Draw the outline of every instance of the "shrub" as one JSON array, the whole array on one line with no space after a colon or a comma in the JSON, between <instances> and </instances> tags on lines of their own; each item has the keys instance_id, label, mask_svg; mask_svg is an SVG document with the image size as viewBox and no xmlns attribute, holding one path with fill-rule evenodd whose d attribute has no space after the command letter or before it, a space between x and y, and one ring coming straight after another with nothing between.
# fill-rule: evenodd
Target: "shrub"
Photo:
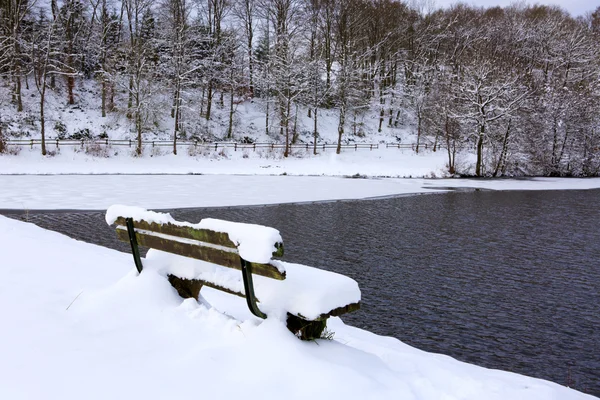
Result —
<instances>
[{"instance_id":1,"label":"shrub","mask_svg":"<svg viewBox=\"0 0 600 400\"><path fill-rule=\"evenodd\" d=\"M69 138L75 140L80 140L84 139L85 140L89 140L93 139L93 136L89 128L84 128L79 130L72 134Z\"/></svg>"},{"instance_id":2,"label":"shrub","mask_svg":"<svg viewBox=\"0 0 600 400\"><path fill-rule=\"evenodd\" d=\"M58 139L62 140L66 138L67 130L67 128L65 124L61 121L56 121L54 125L54 129L57 134Z\"/></svg>"},{"instance_id":3,"label":"shrub","mask_svg":"<svg viewBox=\"0 0 600 400\"><path fill-rule=\"evenodd\" d=\"M102 158L109 158L109 150L108 146L103 145L95 143L90 143L85 145L85 153L92 156Z\"/></svg>"}]
</instances>

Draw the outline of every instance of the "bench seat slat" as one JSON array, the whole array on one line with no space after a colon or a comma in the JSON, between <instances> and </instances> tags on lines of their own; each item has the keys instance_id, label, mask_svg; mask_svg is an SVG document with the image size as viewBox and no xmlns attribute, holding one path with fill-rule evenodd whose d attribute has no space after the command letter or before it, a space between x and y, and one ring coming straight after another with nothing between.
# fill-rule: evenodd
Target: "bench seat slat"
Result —
<instances>
[{"instance_id":1,"label":"bench seat slat","mask_svg":"<svg viewBox=\"0 0 600 400\"><path fill-rule=\"evenodd\" d=\"M180 255L220 265L239 270L241 270L240 258L234 248L232 251L226 251L211 247L205 247L187 243L170 240L162 237L154 236L150 233L143 233L138 231L136 226L136 238L139 245ZM280 272L278 268L269 264L250 263L254 274L263 276L279 280L285 280L285 273ZM125 242L129 242L129 237L126 229L116 229L118 239Z\"/></svg>"},{"instance_id":2,"label":"bench seat slat","mask_svg":"<svg viewBox=\"0 0 600 400\"><path fill-rule=\"evenodd\" d=\"M223 292L245 298L245 294L241 292L227 288L209 281L200 279L189 279L181 278L175 275L169 274L167 279L178 292L181 297L198 299L200 290L202 286L207 286Z\"/></svg>"},{"instance_id":3,"label":"bench seat slat","mask_svg":"<svg viewBox=\"0 0 600 400\"><path fill-rule=\"evenodd\" d=\"M154 222L150 223L146 221L142 220L140 221L135 221L135 228L138 229L160 233L172 236L200 241L214 244L235 249L237 248L236 244L231 241L228 234L224 232L220 232L204 229L199 229L185 226L181 226L168 223L164 224L159 224ZM126 218L120 217L115 220L115 225L126 226Z\"/></svg>"},{"instance_id":4,"label":"bench seat slat","mask_svg":"<svg viewBox=\"0 0 600 400\"><path fill-rule=\"evenodd\" d=\"M237 244L232 241L226 232L220 232L207 229L201 229L183 225L177 225L169 223L162 224L154 222L148 222L143 220L139 220L134 223L136 229L160 233L181 238L194 240L234 249L237 249ZM273 254L274 257L282 257L284 252L282 243L276 243L276 250ZM126 219L123 217L118 217L115 222L116 225L126 227Z\"/></svg>"}]
</instances>

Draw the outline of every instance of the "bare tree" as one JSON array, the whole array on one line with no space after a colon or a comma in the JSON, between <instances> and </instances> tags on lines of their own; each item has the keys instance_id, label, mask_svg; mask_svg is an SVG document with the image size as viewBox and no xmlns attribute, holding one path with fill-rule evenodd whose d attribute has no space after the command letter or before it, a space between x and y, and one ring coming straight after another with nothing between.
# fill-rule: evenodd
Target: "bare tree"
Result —
<instances>
[{"instance_id":1,"label":"bare tree","mask_svg":"<svg viewBox=\"0 0 600 400\"><path fill-rule=\"evenodd\" d=\"M236 0L233 8L233 12L235 16L242 25L246 41L246 47L248 66L248 90L251 97L254 97L254 57L253 53L256 6L257 0Z\"/></svg>"},{"instance_id":2,"label":"bare tree","mask_svg":"<svg viewBox=\"0 0 600 400\"><path fill-rule=\"evenodd\" d=\"M136 154L141 156L142 150L142 134L143 128L144 112L148 110L148 103L151 90L147 79L151 65L155 59L152 46L153 24L153 20L151 7L153 3L151 0L124 0L124 7L126 12L128 24L129 44L129 61L127 71L129 78L129 83L126 87L129 95L129 100L128 109L133 111L134 124L137 137Z\"/></svg>"},{"instance_id":3,"label":"bare tree","mask_svg":"<svg viewBox=\"0 0 600 400\"><path fill-rule=\"evenodd\" d=\"M16 106L18 112L23 111L22 92L21 88L22 82L22 78L26 76L30 70L30 66L27 65L27 53L23 51L23 23L27 17L31 14L31 11L36 4L36 0L2 0L0 3L0 73L7 71L11 78L14 84L12 92L12 99Z\"/></svg>"}]
</instances>

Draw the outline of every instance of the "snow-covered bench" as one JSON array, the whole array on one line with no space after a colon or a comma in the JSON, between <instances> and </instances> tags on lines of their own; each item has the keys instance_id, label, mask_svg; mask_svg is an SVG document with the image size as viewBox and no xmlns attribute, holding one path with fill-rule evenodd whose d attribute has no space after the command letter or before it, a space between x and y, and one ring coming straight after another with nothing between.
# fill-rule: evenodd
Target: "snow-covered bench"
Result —
<instances>
[{"instance_id":1,"label":"snow-covered bench","mask_svg":"<svg viewBox=\"0 0 600 400\"><path fill-rule=\"evenodd\" d=\"M238 223L214 219L204 219L198 224L176 221L168 214L149 211L141 208L116 205L107 209L106 220L109 225L116 224L117 238L131 244L135 264L140 274L144 267L152 267L163 273L182 297L198 299L202 286L207 286L245 298L251 312L260 318L273 317L284 319L290 331L303 339L311 339L320 337L330 316L338 316L358 309L360 305L360 291L355 281L343 275L302 265L283 262L272 258L283 256L283 244L279 231L273 228L251 224ZM139 254L138 245L150 248L143 264Z\"/></svg>"}]
</instances>

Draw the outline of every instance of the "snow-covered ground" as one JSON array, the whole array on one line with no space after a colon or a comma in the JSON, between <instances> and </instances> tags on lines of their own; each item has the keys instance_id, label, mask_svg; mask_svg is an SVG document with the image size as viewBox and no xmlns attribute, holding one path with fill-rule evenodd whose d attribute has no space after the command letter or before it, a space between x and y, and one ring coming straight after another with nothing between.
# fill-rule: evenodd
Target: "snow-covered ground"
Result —
<instances>
[{"instance_id":1,"label":"snow-covered ground","mask_svg":"<svg viewBox=\"0 0 600 400\"><path fill-rule=\"evenodd\" d=\"M338 318L331 318L328 327L335 339L302 342L293 336L276 317L261 321L249 315L243 299L204 289L203 294L213 307L181 299L163 276L149 268L138 277L129 255L77 241L32 225L0 217L0 271L0 314L3 318L0 333L0 398L13 400L50 399L164 399L201 397L208 399L383 399L564 400L593 398L557 384L507 372L485 369L457 361L447 356L425 353L392 338L379 336L346 325Z\"/></svg>"},{"instance_id":2,"label":"snow-covered ground","mask_svg":"<svg viewBox=\"0 0 600 400\"><path fill-rule=\"evenodd\" d=\"M360 174L367 176L400 177L440 177L445 175L447 156L445 152L423 152L418 155L409 149L382 148L371 151L367 149L345 150L339 155L335 155L335 149L329 149L315 156L305 150L294 150L295 154L287 159L283 158L281 149L272 150L260 148L255 151L248 149L236 151L232 148L220 149L216 152L208 150L193 156L188 155L184 149L180 149L180 154L176 156L167 153L169 148L159 148L160 154L146 154L141 157L132 157L133 150L127 147L111 149L118 152L107 158L93 156L80 152L78 146L61 148L60 153L50 157L40 156L40 150L24 148L18 155L0 155L0 174L191 174L231 174L286 175L321 175L340 176Z\"/></svg>"}]
</instances>

